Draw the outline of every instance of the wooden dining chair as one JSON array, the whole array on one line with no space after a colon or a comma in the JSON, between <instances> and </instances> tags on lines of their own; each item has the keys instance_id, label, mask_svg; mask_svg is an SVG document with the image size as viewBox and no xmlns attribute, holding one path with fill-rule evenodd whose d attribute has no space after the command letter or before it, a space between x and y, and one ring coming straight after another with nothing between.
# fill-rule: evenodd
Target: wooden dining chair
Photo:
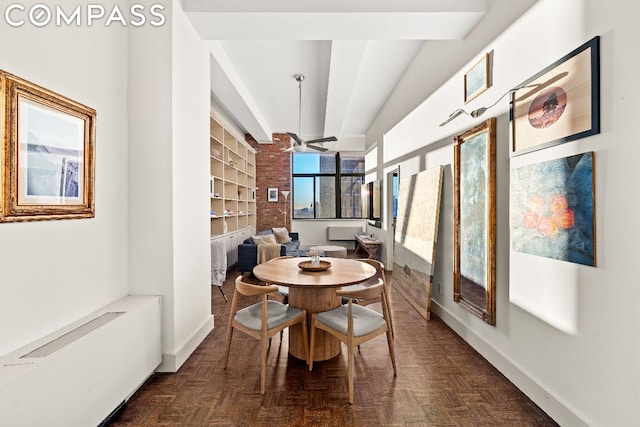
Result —
<instances>
[{"instance_id":1,"label":"wooden dining chair","mask_svg":"<svg viewBox=\"0 0 640 427\"><path fill-rule=\"evenodd\" d=\"M393 340L391 335L386 298L384 290L384 284L380 278L376 285L348 290L343 289L337 290L336 294L348 299L347 304L328 311L312 314L311 319L309 370L311 371L313 367L315 336L317 328L332 335L347 345L348 353L348 381L349 403L354 404L354 357L355 347L386 332L390 356L395 377L397 373ZM354 304L354 300L363 301L381 301L383 314L359 304Z\"/></svg>"},{"instance_id":2,"label":"wooden dining chair","mask_svg":"<svg viewBox=\"0 0 640 427\"><path fill-rule=\"evenodd\" d=\"M270 299L281 302L283 304L288 304L289 290L288 286L278 285L278 290L274 293L270 295ZM281 256L271 259L273 260L288 258L292 258L292 256ZM280 333L280 342L283 338L283 329Z\"/></svg>"},{"instance_id":3,"label":"wooden dining chair","mask_svg":"<svg viewBox=\"0 0 640 427\"><path fill-rule=\"evenodd\" d=\"M289 289L287 286L277 285L279 290L275 292L271 297L271 298L284 304L288 304ZM292 258L292 256L280 256L272 259L273 260L288 258Z\"/></svg>"},{"instance_id":4,"label":"wooden dining chair","mask_svg":"<svg viewBox=\"0 0 640 427\"><path fill-rule=\"evenodd\" d=\"M355 260L372 265L376 270L376 275L366 281L353 285L341 288L344 290L354 290L372 286L377 284L379 279L384 283L384 289L388 319L392 338L395 338L393 323L393 318L390 306L389 287L390 286L386 280L385 269L384 264L378 260L365 258L360 258ZM380 301L357 301L356 299L355 303L362 305L366 305L378 302Z\"/></svg>"},{"instance_id":5,"label":"wooden dining chair","mask_svg":"<svg viewBox=\"0 0 640 427\"><path fill-rule=\"evenodd\" d=\"M284 329L296 324L302 324L303 339L305 347L305 358L308 364L308 346L306 310L295 308L267 298L268 295L278 291L277 285L261 286L247 283L242 280L242 276L238 276L235 280L235 287L227 331L225 358L224 368L227 368L232 336L234 329L260 340L261 358L261 395L265 392L267 354L270 338ZM238 310L238 300L243 297L254 297L262 295L262 301Z\"/></svg>"}]
</instances>

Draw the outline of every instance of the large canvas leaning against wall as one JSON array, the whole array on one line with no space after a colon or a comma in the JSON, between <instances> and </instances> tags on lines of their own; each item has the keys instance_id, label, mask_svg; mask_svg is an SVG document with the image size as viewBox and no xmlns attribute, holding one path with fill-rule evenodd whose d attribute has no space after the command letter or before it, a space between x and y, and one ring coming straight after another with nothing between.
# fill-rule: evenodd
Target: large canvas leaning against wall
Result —
<instances>
[{"instance_id":1,"label":"large canvas leaning against wall","mask_svg":"<svg viewBox=\"0 0 640 427\"><path fill-rule=\"evenodd\" d=\"M511 173L511 240L513 250L524 253L591 266L596 265L595 239L593 165L594 159L592 151L580 154L542 162L513 169Z\"/></svg>"},{"instance_id":2,"label":"large canvas leaning against wall","mask_svg":"<svg viewBox=\"0 0 640 427\"><path fill-rule=\"evenodd\" d=\"M397 289L424 318L430 319L432 279L433 274L439 217L443 170L443 166L439 166L402 179L399 183L398 208L395 233L394 258L394 282Z\"/></svg>"}]
</instances>

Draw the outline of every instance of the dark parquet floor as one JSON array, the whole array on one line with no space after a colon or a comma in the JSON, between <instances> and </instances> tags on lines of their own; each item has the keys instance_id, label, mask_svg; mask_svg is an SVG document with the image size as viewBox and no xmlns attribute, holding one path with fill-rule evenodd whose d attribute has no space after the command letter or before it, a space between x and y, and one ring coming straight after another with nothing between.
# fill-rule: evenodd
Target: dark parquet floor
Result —
<instances>
[{"instance_id":1,"label":"dark parquet floor","mask_svg":"<svg viewBox=\"0 0 640 427\"><path fill-rule=\"evenodd\" d=\"M266 394L260 395L259 342L241 333L233 335L229 368L223 369L224 346L230 303L225 302L218 289L212 287L212 311L215 317L214 329L176 374L160 373L154 375L127 403L108 425L114 427L137 426L464 426L551 426L558 425L436 316L428 323L392 287L390 300L396 335L395 342L398 376L394 377L384 334L362 345L355 362L355 404L349 406L347 392L346 352L331 360L314 363L313 371L309 372L306 364L288 355L286 330L281 343L278 336L273 338L268 358ZM236 269L229 271L223 289L231 301Z\"/></svg>"}]
</instances>

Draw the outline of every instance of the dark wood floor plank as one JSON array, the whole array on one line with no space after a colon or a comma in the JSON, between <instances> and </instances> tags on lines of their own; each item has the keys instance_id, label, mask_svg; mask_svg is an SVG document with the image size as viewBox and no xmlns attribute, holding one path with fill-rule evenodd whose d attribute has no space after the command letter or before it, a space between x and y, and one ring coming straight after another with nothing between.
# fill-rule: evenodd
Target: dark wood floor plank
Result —
<instances>
[{"instance_id":1,"label":"dark wood floor plank","mask_svg":"<svg viewBox=\"0 0 640 427\"><path fill-rule=\"evenodd\" d=\"M266 394L260 395L259 342L240 333L233 334L229 369L223 369L224 346L230 303L226 303L217 289L212 288L212 311L215 316L215 328L176 374L155 374L129 401L110 423L112 427L141 426L290 426L321 427L328 426L554 426L558 425L436 316L428 323L392 288L390 298L396 334L395 343L398 376L394 377L385 336L381 336L364 344L355 356L355 405L348 405L346 353L327 361L314 363L313 371L309 372L306 363L288 355L288 335L286 331L281 342L279 336L273 337L268 356ZM231 270L223 286L225 293L232 295L236 272Z\"/></svg>"}]
</instances>

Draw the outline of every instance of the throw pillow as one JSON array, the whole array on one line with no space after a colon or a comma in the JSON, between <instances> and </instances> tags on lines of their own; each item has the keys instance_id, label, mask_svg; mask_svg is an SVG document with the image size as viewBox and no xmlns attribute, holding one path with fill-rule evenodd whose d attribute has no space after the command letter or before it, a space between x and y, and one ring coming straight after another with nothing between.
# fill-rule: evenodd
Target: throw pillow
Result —
<instances>
[{"instance_id":1,"label":"throw pillow","mask_svg":"<svg viewBox=\"0 0 640 427\"><path fill-rule=\"evenodd\" d=\"M268 234L270 235L254 236L253 235L252 239L255 245L267 244L277 244L276 237L272 234Z\"/></svg>"},{"instance_id":2,"label":"throw pillow","mask_svg":"<svg viewBox=\"0 0 640 427\"><path fill-rule=\"evenodd\" d=\"M283 227L279 228L272 228L273 233L278 243L282 244L287 243L292 241L292 240L287 229Z\"/></svg>"}]
</instances>

